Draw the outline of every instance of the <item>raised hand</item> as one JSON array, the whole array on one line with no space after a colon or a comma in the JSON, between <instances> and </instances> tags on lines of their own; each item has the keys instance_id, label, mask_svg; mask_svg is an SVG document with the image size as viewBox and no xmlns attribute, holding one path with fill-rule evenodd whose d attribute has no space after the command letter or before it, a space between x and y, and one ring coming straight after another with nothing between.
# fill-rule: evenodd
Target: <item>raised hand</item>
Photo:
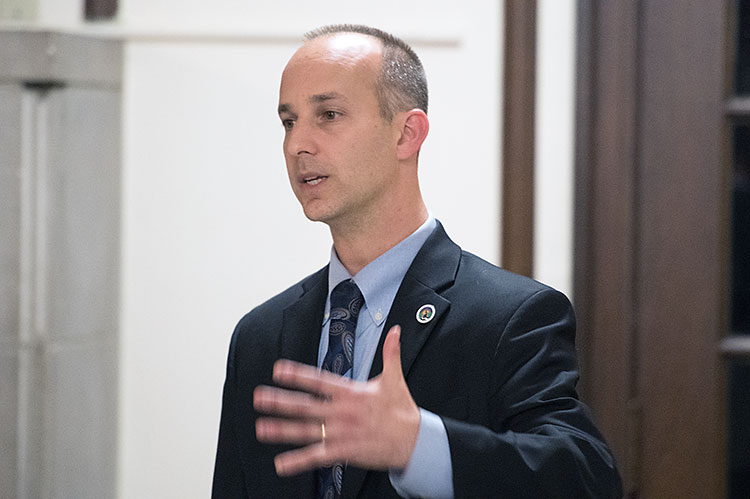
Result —
<instances>
[{"instance_id":1,"label":"raised hand","mask_svg":"<svg viewBox=\"0 0 750 499\"><path fill-rule=\"evenodd\" d=\"M291 475L339 462L347 462L362 468L386 470L406 467L416 444L420 422L420 411L411 396L403 375L400 354L400 326L393 326L387 335L383 347L383 373L367 382L358 382L306 365L282 359L274 364L273 381L287 389L260 385L254 392L254 407L259 411L275 417L262 417L256 421L256 435L260 442L300 444L300 448L277 455L275 459L276 472L280 475Z\"/></svg>"}]
</instances>

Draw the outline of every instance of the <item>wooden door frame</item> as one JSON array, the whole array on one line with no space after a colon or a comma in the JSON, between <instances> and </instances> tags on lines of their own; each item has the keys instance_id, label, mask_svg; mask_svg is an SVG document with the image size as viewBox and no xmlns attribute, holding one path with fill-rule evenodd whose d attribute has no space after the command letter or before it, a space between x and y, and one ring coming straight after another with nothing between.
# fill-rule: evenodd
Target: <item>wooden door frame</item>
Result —
<instances>
[{"instance_id":1,"label":"wooden door frame","mask_svg":"<svg viewBox=\"0 0 750 499\"><path fill-rule=\"evenodd\" d=\"M533 275L534 193L535 94L536 36L536 0L505 0L504 29L505 34L504 53L502 180L502 205L501 256L503 268L527 276Z\"/></svg>"},{"instance_id":2,"label":"wooden door frame","mask_svg":"<svg viewBox=\"0 0 750 499\"><path fill-rule=\"evenodd\" d=\"M579 0L576 130L575 292L582 366L582 391L619 462L628 497L722 497L726 494L724 372L717 346L727 329L729 205L727 127L722 104L726 94L728 4L693 0L677 3L643 0L604 2Z\"/></svg>"}]
</instances>

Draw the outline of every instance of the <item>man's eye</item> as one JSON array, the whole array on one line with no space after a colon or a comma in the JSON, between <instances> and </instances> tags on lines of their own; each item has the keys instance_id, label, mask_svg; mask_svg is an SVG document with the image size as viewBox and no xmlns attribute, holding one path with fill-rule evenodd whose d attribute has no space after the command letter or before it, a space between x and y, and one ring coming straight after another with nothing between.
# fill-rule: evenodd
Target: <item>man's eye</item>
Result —
<instances>
[{"instance_id":1,"label":"man's eye","mask_svg":"<svg viewBox=\"0 0 750 499\"><path fill-rule=\"evenodd\" d=\"M294 120L290 119L285 119L283 120L282 121L282 126L287 130L289 130L293 128L294 124Z\"/></svg>"},{"instance_id":2,"label":"man's eye","mask_svg":"<svg viewBox=\"0 0 750 499\"><path fill-rule=\"evenodd\" d=\"M327 120L333 120L337 117L338 113L334 111L325 111L324 114L324 118Z\"/></svg>"}]
</instances>

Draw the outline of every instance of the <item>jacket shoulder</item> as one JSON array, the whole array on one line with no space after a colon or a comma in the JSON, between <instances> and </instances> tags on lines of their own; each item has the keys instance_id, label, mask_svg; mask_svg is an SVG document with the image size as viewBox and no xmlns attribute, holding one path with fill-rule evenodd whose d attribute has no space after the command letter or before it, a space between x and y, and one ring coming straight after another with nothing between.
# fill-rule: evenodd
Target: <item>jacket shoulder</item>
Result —
<instances>
[{"instance_id":1,"label":"jacket shoulder","mask_svg":"<svg viewBox=\"0 0 750 499\"><path fill-rule=\"evenodd\" d=\"M465 284L468 280L476 284L478 290L490 292L494 295L499 294L511 294L525 298L540 292L546 291L554 293L560 293L544 284L531 278L511 272L495 265L467 251L462 250L460 263L456 277L456 282Z\"/></svg>"},{"instance_id":2,"label":"jacket shoulder","mask_svg":"<svg viewBox=\"0 0 750 499\"><path fill-rule=\"evenodd\" d=\"M453 288L453 299L463 302L463 308L472 310L475 315L493 317L506 322L518 311L523 309L525 304L540 303L545 310L554 311L564 314L572 313L572 305L565 295L551 287L528 277L517 274L501 268L469 252L463 251Z\"/></svg>"},{"instance_id":3,"label":"jacket shoulder","mask_svg":"<svg viewBox=\"0 0 750 499\"><path fill-rule=\"evenodd\" d=\"M276 327L280 324L284 309L296 301L304 294L306 290L318 283L322 279L326 279L328 274L328 265L296 283L252 309L239 320L234 334L250 329Z\"/></svg>"}]
</instances>

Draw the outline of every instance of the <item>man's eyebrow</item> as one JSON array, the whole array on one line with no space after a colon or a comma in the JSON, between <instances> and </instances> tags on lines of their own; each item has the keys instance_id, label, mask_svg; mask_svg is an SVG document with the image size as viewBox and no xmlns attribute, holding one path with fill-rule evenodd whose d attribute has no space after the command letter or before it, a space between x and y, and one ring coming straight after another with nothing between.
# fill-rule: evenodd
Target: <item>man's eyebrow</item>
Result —
<instances>
[{"instance_id":1,"label":"man's eyebrow","mask_svg":"<svg viewBox=\"0 0 750 499\"><path fill-rule=\"evenodd\" d=\"M312 95L309 99L311 102L316 103L324 102L329 100L338 99L344 99L344 96L336 92L329 92L331 93L318 94Z\"/></svg>"},{"instance_id":2,"label":"man's eyebrow","mask_svg":"<svg viewBox=\"0 0 750 499\"><path fill-rule=\"evenodd\" d=\"M330 93L316 94L310 96L308 100L313 103L322 103L331 100L339 99L346 100L345 96L339 93L335 92L328 92ZM296 115L291 110L291 106L287 104L280 104L278 107L278 114L285 114Z\"/></svg>"},{"instance_id":3,"label":"man's eyebrow","mask_svg":"<svg viewBox=\"0 0 750 499\"><path fill-rule=\"evenodd\" d=\"M280 115L283 113L289 114L293 114L290 110L290 106L286 104L280 104L278 107L278 114Z\"/></svg>"}]
</instances>

